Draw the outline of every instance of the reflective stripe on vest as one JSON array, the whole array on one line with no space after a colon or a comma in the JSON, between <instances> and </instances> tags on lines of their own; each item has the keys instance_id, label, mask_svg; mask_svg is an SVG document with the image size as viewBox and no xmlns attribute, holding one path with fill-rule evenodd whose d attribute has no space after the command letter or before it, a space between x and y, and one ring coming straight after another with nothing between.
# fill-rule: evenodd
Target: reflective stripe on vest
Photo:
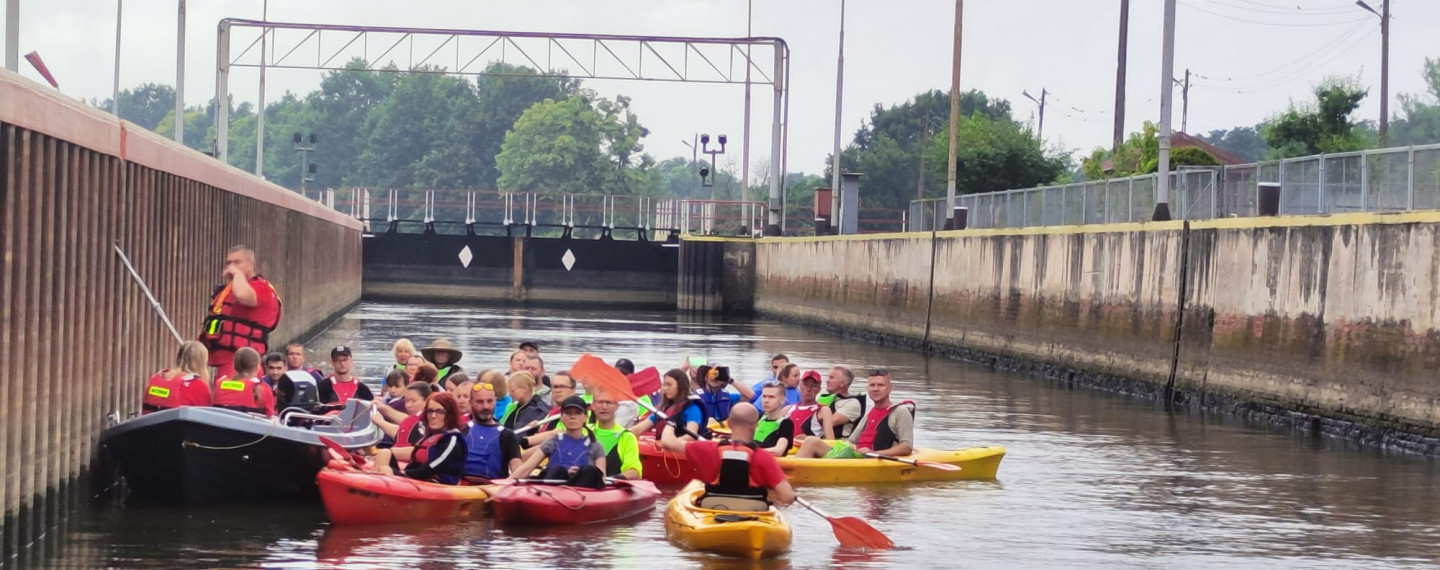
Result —
<instances>
[{"instance_id":1,"label":"reflective stripe on vest","mask_svg":"<svg viewBox=\"0 0 1440 570\"><path fill-rule=\"evenodd\" d=\"M235 410L262 414L266 412L258 393L261 382L258 378L244 379L232 379L226 378L219 381L213 399L213 406Z\"/></svg>"},{"instance_id":2,"label":"reflective stripe on vest","mask_svg":"<svg viewBox=\"0 0 1440 570\"><path fill-rule=\"evenodd\" d=\"M217 287L208 306L200 340L212 351L221 350L235 351L243 347L251 347L262 353L266 351L268 344L268 334L273 331L278 324L282 310L281 300L270 283L258 275L248 281L252 287L267 286L276 298L277 308L274 322L262 323L240 317L235 313L245 310L233 294L228 284Z\"/></svg>"}]
</instances>

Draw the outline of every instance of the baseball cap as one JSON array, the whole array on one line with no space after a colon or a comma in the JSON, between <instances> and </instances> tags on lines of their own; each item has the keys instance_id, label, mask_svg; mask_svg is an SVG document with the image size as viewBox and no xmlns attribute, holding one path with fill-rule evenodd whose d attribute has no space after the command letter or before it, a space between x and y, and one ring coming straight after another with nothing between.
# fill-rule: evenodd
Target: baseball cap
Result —
<instances>
[{"instance_id":1,"label":"baseball cap","mask_svg":"<svg viewBox=\"0 0 1440 570\"><path fill-rule=\"evenodd\" d=\"M525 340L520 343L518 348L523 349L528 346L538 352L539 350L537 341L532 340Z\"/></svg>"},{"instance_id":2,"label":"baseball cap","mask_svg":"<svg viewBox=\"0 0 1440 570\"><path fill-rule=\"evenodd\" d=\"M633 362L627 358L620 358L615 362L614 367L618 370L627 375L634 374L635 372L635 368Z\"/></svg>"},{"instance_id":3,"label":"baseball cap","mask_svg":"<svg viewBox=\"0 0 1440 570\"><path fill-rule=\"evenodd\" d=\"M338 356L353 356L350 348L344 345L340 345L333 348L330 354L332 359Z\"/></svg>"},{"instance_id":4,"label":"baseball cap","mask_svg":"<svg viewBox=\"0 0 1440 570\"><path fill-rule=\"evenodd\" d=\"M802 382L813 382L818 384L822 382L822 378L818 371L811 370L804 373L802 377Z\"/></svg>"},{"instance_id":5,"label":"baseball cap","mask_svg":"<svg viewBox=\"0 0 1440 570\"><path fill-rule=\"evenodd\" d=\"M589 405L580 395L573 395L563 400L561 407L562 411L569 408L577 408L583 411L588 410Z\"/></svg>"}]
</instances>

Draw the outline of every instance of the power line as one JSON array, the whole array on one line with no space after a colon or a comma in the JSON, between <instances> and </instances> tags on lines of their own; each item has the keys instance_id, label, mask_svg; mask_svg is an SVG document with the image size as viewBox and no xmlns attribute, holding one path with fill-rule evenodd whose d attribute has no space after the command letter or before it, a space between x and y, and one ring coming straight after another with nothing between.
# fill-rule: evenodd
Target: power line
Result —
<instances>
[{"instance_id":1,"label":"power line","mask_svg":"<svg viewBox=\"0 0 1440 570\"><path fill-rule=\"evenodd\" d=\"M1294 60L1256 74L1236 77L1226 77L1215 79L1205 74L1197 74L1201 79L1229 83L1248 84L1253 80L1260 79L1254 84L1263 84L1272 81L1277 73L1282 73L1300 66L1306 65L1310 62L1324 57L1349 40L1367 26L1367 22L1360 22L1342 34L1322 45L1309 51L1304 55ZM1226 88L1239 87L1235 85L1227 85Z\"/></svg>"},{"instance_id":2,"label":"power line","mask_svg":"<svg viewBox=\"0 0 1440 570\"><path fill-rule=\"evenodd\" d=\"M1272 15L1314 17L1321 16L1354 15L1356 7L1352 4L1325 8L1321 7L1308 7L1296 6L1288 7L1244 0L1230 0L1243 2L1246 4L1232 4L1224 0L1202 0L1208 3L1232 9Z\"/></svg>"},{"instance_id":3,"label":"power line","mask_svg":"<svg viewBox=\"0 0 1440 570\"><path fill-rule=\"evenodd\" d=\"M1365 21L1365 17L1357 17L1353 19L1327 22L1307 23L1292 23L1276 21L1266 21L1247 19L1215 11L1186 2L1180 2L1180 4L1192 9L1226 19L1239 22L1267 26L1290 27L1325 27L1342 25Z\"/></svg>"},{"instance_id":4,"label":"power line","mask_svg":"<svg viewBox=\"0 0 1440 570\"><path fill-rule=\"evenodd\" d=\"M1333 55L1302 68L1298 71L1285 74L1279 77L1257 83L1252 85L1235 87L1227 86L1225 90L1211 89L1211 91L1228 94L1232 89L1235 94L1242 94L1262 92L1287 84L1301 77L1308 75L1344 55L1353 47L1373 36L1377 31L1373 29L1368 33L1359 37L1343 47L1335 51Z\"/></svg>"}]
</instances>

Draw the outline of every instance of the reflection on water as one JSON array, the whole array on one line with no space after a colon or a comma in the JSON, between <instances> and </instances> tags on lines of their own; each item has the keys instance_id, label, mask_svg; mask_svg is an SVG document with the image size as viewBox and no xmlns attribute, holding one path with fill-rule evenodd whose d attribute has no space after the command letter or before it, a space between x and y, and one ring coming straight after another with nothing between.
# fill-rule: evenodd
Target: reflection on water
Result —
<instances>
[{"instance_id":1,"label":"reflection on water","mask_svg":"<svg viewBox=\"0 0 1440 570\"><path fill-rule=\"evenodd\" d=\"M329 526L320 506L179 511L98 506L80 514L48 563L58 566L172 567L611 568L666 567L747 568L1020 567L1206 567L1263 566L1369 568L1440 564L1440 466L1432 459L1390 455L1199 413L1167 414L1152 404L836 338L819 332L762 321L688 321L669 313L594 312L366 303L310 344L314 355L342 342L355 348L359 374L376 385L390 359L389 346L402 335L422 346L443 335L463 349L465 369L504 368L510 351L523 339L538 339L550 372L564 368L583 352L669 369L691 354L729 365L736 377L753 382L768 374L769 355L781 351L807 368L843 363L859 371L876 365L893 371L897 395L920 402L916 436L924 447L1004 445L1009 451L996 482L931 483L901 486L802 489L803 494L836 516L860 516L891 536L901 548L886 553L837 549L829 524L799 508L786 510L796 536L793 551L782 559L753 564L678 550L665 541L662 512L619 524L563 529L496 528L491 522L344 528Z\"/></svg>"}]
</instances>

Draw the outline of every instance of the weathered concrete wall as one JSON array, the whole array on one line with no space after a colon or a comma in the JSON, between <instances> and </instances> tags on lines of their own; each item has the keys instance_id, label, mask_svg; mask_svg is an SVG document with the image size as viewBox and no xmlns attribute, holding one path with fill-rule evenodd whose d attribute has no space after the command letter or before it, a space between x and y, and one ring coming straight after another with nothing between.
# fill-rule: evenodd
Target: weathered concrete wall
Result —
<instances>
[{"instance_id":1,"label":"weathered concrete wall","mask_svg":"<svg viewBox=\"0 0 1440 570\"><path fill-rule=\"evenodd\" d=\"M244 243L257 250L258 269L273 282L284 303L284 317L271 341L282 343L321 325L360 298L360 224L352 219L99 111L89 109L11 73L0 71L0 419L0 471L3 475L3 553L25 567L30 546L66 520L79 494L67 490L77 476L90 469L98 437L111 411L126 416L139 411L143 387L150 374L172 362L177 344L119 261L113 246L122 247L184 338L196 337L208 299L220 277L227 248Z\"/></svg>"},{"instance_id":2,"label":"weathered concrete wall","mask_svg":"<svg viewBox=\"0 0 1440 570\"><path fill-rule=\"evenodd\" d=\"M721 312L731 314L745 314L754 311L754 294L756 274L756 260L754 241L706 237L685 237L680 244L678 275L676 286L676 309L683 312Z\"/></svg>"},{"instance_id":3,"label":"weathered concrete wall","mask_svg":"<svg viewBox=\"0 0 1440 570\"><path fill-rule=\"evenodd\" d=\"M765 314L822 325L849 334L926 349L1077 382L1151 395L1171 394L1177 402L1271 414L1333 432L1422 451L1440 451L1440 381L1434 380L1440 359L1440 234L1440 212L1404 214L1233 220L951 232L817 238L764 239L756 243L755 310Z\"/></svg>"}]
</instances>

